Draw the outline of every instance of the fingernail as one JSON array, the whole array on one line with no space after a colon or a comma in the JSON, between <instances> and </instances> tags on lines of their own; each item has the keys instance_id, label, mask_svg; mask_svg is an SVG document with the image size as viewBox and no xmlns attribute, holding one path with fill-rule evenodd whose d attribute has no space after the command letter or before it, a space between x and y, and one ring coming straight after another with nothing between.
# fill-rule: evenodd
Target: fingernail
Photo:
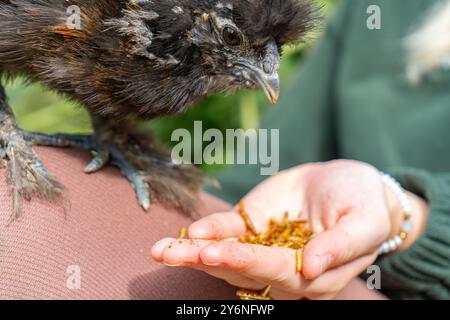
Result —
<instances>
[{"instance_id":1,"label":"fingernail","mask_svg":"<svg viewBox=\"0 0 450 320\"><path fill-rule=\"evenodd\" d=\"M326 256L322 256L320 262L320 274L322 274L326 271L327 271L330 266L331 266L332 262L332 256L328 255L324 255Z\"/></svg>"},{"instance_id":2,"label":"fingernail","mask_svg":"<svg viewBox=\"0 0 450 320\"><path fill-rule=\"evenodd\" d=\"M198 229L194 228L195 229L190 228L188 232L189 237L195 239L206 239L207 237L207 233L206 231L202 229Z\"/></svg>"},{"instance_id":3,"label":"fingernail","mask_svg":"<svg viewBox=\"0 0 450 320\"><path fill-rule=\"evenodd\" d=\"M223 265L220 263L210 263L206 261L207 262L203 262L204 265L213 267L217 267Z\"/></svg>"},{"instance_id":4,"label":"fingernail","mask_svg":"<svg viewBox=\"0 0 450 320\"><path fill-rule=\"evenodd\" d=\"M173 264L165 262L163 263L165 266L172 267L179 267L184 265L183 263Z\"/></svg>"}]
</instances>

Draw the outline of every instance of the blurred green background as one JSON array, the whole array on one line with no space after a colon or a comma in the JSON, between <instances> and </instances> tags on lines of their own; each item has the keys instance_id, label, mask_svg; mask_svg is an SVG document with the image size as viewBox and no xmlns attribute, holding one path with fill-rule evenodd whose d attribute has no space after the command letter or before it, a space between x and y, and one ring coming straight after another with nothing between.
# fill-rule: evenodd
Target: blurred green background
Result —
<instances>
[{"instance_id":1,"label":"blurred green background","mask_svg":"<svg viewBox=\"0 0 450 320\"><path fill-rule=\"evenodd\" d=\"M46 133L55 133L59 132L88 134L92 131L88 114L81 106L63 99L62 97L39 84L29 84L23 79L16 79L6 87L10 104L22 129ZM170 137L174 129L180 128L193 129L194 120L203 120L203 129L214 128L223 130L234 128L255 128L259 126L261 116L270 106L267 100L262 92L242 91L231 95L218 95L210 97L194 108L190 108L186 113L173 117L153 120L148 124L164 143L171 145ZM312 46L319 37L323 26L322 23L313 34L308 35L307 45L286 48L283 57L281 71L281 79L284 88L289 83L290 79L298 73L308 47ZM322 15L329 16L334 9L336 0L315 0L322 11ZM206 170L217 170L217 167L207 167Z\"/></svg>"}]
</instances>

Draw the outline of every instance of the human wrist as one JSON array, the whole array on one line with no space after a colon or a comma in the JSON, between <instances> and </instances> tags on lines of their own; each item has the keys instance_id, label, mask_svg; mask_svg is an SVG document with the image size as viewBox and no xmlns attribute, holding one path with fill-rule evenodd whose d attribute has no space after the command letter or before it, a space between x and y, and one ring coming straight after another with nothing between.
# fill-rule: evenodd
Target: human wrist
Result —
<instances>
[{"instance_id":1,"label":"human wrist","mask_svg":"<svg viewBox=\"0 0 450 320\"><path fill-rule=\"evenodd\" d=\"M414 227L408 237L403 244L399 249L400 252L405 251L411 247L425 232L428 220L429 210L429 206L427 202L422 198L411 192L407 192L408 197L411 203L412 208L411 215L411 220Z\"/></svg>"},{"instance_id":2,"label":"human wrist","mask_svg":"<svg viewBox=\"0 0 450 320\"><path fill-rule=\"evenodd\" d=\"M383 183L385 192L386 204L390 215L391 231L387 239L392 239L402 232L402 225L409 219L409 223L412 227L403 242L395 251L396 252L404 251L411 247L420 237L425 231L427 223L429 207L425 200L413 193L404 190L405 199L400 199L398 194L395 193L392 187L385 183ZM408 202L407 206L411 208L406 214L404 206L401 204L401 200Z\"/></svg>"},{"instance_id":3,"label":"human wrist","mask_svg":"<svg viewBox=\"0 0 450 320\"><path fill-rule=\"evenodd\" d=\"M383 183L385 195L386 206L389 214L390 222L390 232L386 239L392 238L399 233L402 223L404 219L404 214L399 200L394 193L390 187Z\"/></svg>"}]
</instances>

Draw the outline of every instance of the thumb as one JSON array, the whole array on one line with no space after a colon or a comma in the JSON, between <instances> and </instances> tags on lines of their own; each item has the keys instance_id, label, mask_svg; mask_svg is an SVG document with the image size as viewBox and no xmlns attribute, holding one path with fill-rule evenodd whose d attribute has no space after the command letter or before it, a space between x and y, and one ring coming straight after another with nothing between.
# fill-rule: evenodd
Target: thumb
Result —
<instances>
[{"instance_id":1,"label":"thumb","mask_svg":"<svg viewBox=\"0 0 450 320\"><path fill-rule=\"evenodd\" d=\"M387 238L389 226L378 226L372 219L361 217L353 217L347 216L345 221L340 221L337 225L313 238L306 246L303 253L303 265L302 272L305 278L309 280L315 279L327 271L334 268L348 263L358 258L375 252L380 244Z\"/></svg>"}]
</instances>

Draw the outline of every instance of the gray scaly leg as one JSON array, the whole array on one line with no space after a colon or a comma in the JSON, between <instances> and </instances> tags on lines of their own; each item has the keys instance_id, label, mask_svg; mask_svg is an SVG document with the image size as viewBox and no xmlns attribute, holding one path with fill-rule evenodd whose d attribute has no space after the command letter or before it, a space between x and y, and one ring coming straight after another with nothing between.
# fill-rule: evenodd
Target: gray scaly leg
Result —
<instances>
[{"instance_id":1,"label":"gray scaly leg","mask_svg":"<svg viewBox=\"0 0 450 320\"><path fill-rule=\"evenodd\" d=\"M94 158L85 169L85 173L95 173L110 163L119 168L122 173L130 182L135 191L139 205L146 211L150 209L153 197L168 205L186 212L191 212L195 206L197 199L197 193L206 180L194 166L175 165L166 154L156 147L152 140L151 136L147 136L143 139L137 135L133 134L133 129L123 124L113 124L106 119L93 117L94 135L77 135L57 134L51 136L37 133L23 132L22 136L28 141L40 145L62 147L73 147L85 149L94 153Z\"/></svg>"},{"instance_id":2,"label":"gray scaly leg","mask_svg":"<svg viewBox=\"0 0 450 320\"><path fill-rule=\"evenodd\" d=\"M30 200L34 196L47 199L59 197L62 193L63 188L61 184L54 180L32 149L31 144L25 140L20 129L18 129L16 121L7 102L6 95L3 86L0 85L0 165L9 166L9 174L13 197L13 202L14 218L18 216L20 212L22 199Z\"/></svg>"}]
</instances>

